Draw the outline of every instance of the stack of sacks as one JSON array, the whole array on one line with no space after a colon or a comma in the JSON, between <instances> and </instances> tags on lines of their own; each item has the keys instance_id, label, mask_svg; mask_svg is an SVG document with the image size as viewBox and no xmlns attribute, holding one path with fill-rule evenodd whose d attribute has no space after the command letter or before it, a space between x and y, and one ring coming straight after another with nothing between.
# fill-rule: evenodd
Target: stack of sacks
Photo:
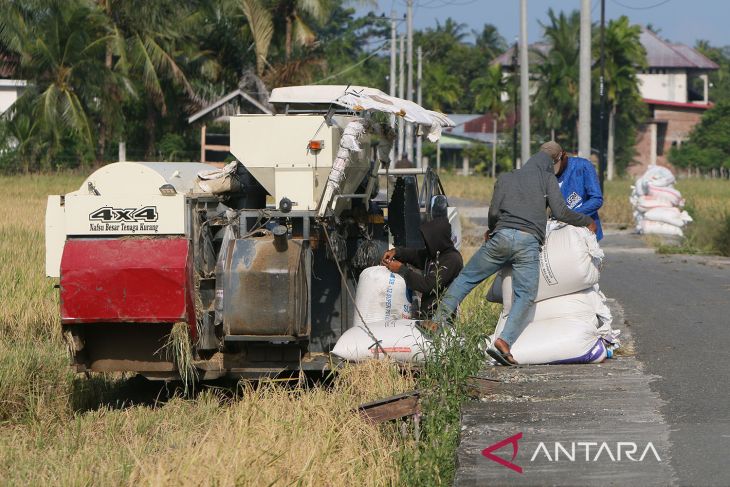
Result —
<instances>
[{"instance_id":1,"label":"stack of sacks","mask_svg":"<svg viewBox=\"0 0 730 487\"><path fill-rule=\"evenodd\" d=\"M353 315L353 326L344 332L332 350L332 354L345 360L357 362L374 358L381 359L386 357L399 362L422 362L431 345L430 341L416 325L416 320L411 320L411 306L410 295L404 280L400 275L393 273L383 266L374 266L366 269L360 275L355 298L356 310Z\"/></svg>"},{"instance_id":2,"label":"stack of sacks","mask_svg":"<svg viewBox=\"0 0 730 487\"><path fill-rule=\"evenodd\" d=\"M679 191L674 188L675 176L666 168L652 164L632 188L632 193L630 200L633 206L637 233L684 237L682 228L693 220L687 212L680 209L684 207L684 202Z\"/></svg>"},{"instance_id":3,"label":"stack of sacks","mask_svg":"<svg viewBox=\"0 0 730 487\"><path fill-rule=\"evenodd\" d=\"M604 255L597 242L595 235L586 228L580 228L549 221L545 242L540 258L540 274L536 301L528 313L528 325L512 346L511 352L518 364L598 363L606 359L619 344L617 337L619 333L611 329L612 317L598 283ZM512 283L511 268L505 268L499 274L486 298L494 302L502 302L504 306L491 341L500 334L507 320L512 304Z\"/></svg>"}]
</instances>

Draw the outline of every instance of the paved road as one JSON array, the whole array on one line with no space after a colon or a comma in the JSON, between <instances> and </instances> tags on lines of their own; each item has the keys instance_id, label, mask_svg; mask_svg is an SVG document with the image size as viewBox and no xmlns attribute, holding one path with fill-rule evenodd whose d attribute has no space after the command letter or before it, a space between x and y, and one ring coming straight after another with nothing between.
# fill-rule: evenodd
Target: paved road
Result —
<instances>
[{"instance_id":1,"label":"paved road","mask_svg":"<svg viewBox=\"0 0 730 487\"><path fill-rule=\"evenodd\" d=\"M658 255L637 236L608 230L602 244L607 256L600 287L612 299L617 319L613 326L628 333L628 354L598 366L547 366L486 369L485 374L503 381L497 394L465 406L455 485L649 485L730 486L730 301L730 258ZM653 442L661 456L661 462L642 464L605 462L605 456L595 463L557 463L542 455L529 461L539 441L547 443L579 441L620 441ZM524 433L515 462L525 467L523 476L484 458L480 450L517 432ZM494 454L510 461L511 444Z\"/></svg>"},{"instance_id":2,"label":"paved road","mask_svg":"<svg viewBox=\"0 0 730 487\"><path fill-rule=\"evenodd\" d=\"M671 430L672 463L680 485L730 485L730 259L688 256L661 256L646 248L638 236L612 233L607 235L602 244L607 256L606 265L601 278L601 287L608 296L615 298L624 306L626 323L635 338L637 358L644 363L647 372L658 377L651 385L664 401L660 411Z\"/></svg>"},{"instance_id":3,"label":"paved road","mask_svg":"<svg viewBox=\"0 0 730 487\"><path fill-rule=\"evenodd\" d=\"M670 430L660 412L662 401L657 392L651 389L651 382L657 378L646 373L643 364L629 351L633 349L631 335L627 333L621 340L626 345L624 354L599 365L565 365L502 367L487 367L483 376L501 381L494 394L488 394L481 400L467 403L462 411L461 440L457 453L458 467L454 484L458 487L475 487L487 485L542 486L660 486L675 485L677 477L671 463ZM515 471L494 459L485 457L483 450L496 443L494 455L519 467L520 471ZM609 300L615 320L623 323L623 311L617 302ZM516 436L518 447L512 457L513 445L497 443ZM624 452L635 447L638 452L629 459ZM656 452L657 458L650 451L643 457L650 443Z\"/></svg>"}]
</instances>

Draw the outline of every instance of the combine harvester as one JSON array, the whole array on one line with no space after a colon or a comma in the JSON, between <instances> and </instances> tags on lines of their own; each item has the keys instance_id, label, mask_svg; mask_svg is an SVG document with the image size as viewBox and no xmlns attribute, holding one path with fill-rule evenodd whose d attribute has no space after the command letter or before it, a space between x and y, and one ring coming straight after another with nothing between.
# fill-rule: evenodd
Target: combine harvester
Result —
<instances>
[{"instance_id":1,"label":"combine harvester","mask_svg":"<svg viewBox=\"0 0 730 487\"><path fill-rule=\"evenodd\" d=\"M329 352L343 332L352 326L355 311L351 297L359 271L376 263L388 245L422 246L418 226L430 217L432 202L444 192L437 175L429 169L390 169L389 153L396 137L389 123L392 114L434 142L451 121L445 116L370 88L337 86L304 86L274 89L270 99L276 115L238 115L230 119L231 154L238 160L222 169L200 163L118 162L102 167L89 176L76 192L49 196L46 217L46 270L49 277L60 278L61 322L76 371L136 372L153 379L176 379L184 375L166 345L174 327L186 329L192 351L189 365L202 380L227 376L256 378L303 370L323 370L331 366ZM460 224L454 208L448 208L457 247L460 243ZM378 190L378 175L386 175L384 187Z\"/></svg>"}]
</instances>

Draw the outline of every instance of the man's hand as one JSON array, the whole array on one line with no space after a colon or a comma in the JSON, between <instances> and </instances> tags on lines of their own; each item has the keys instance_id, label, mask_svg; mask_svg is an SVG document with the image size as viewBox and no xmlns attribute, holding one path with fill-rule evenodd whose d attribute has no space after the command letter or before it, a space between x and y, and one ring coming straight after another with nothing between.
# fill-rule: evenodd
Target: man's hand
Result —
<instances>
[{"instance_id":1,"label":"man's hand","mask_svg":"<svg viewBox=\"0 0 730 487\"><path fill-rule=\"evenodd\" d=\"M491 237L490 232L491 231L487 230L484 235L484 241L485 243L489 241Z\"/></svg>"},{"instance_id":2,"label":"man's hand","mask_svg":"<svg viewBox=\"0 0 730 487\"><path fill-rule=\"evenodd\" d=\"M592 221L590 225L587 226L587 227L592 233L596 234L597 230L597 225L595 221Z\"/></svg>"},{"instance_id":3,"label":"man's hand","mask_svg":"<svg viewBox=\"0 0 730 487\"><path fill-rule=\"evenodd\" d=\"M399 261L392 259L391 260L385 261L384 261L383 265L384 265L392 272L398 273L401 268L402 268L403 264Z\"/></svg>"},{"instance_id":4,"label":"man's hand","mask_svg":"<svg viewBox=\"0 0 730 487\"><path fill-rule=\"evenodd\" d=\"M389 262L393 259L394 259L396 251L395 248L393 249L387 250L383 255L381 260L381 264L387 267L388 262Z\"/></svg>"}]
</instances>

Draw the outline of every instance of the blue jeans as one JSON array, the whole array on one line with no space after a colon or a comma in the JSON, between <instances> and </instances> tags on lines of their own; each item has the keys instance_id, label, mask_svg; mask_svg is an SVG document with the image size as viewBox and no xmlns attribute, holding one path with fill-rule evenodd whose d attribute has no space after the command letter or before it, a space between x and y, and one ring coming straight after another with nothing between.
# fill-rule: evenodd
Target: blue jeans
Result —
<instances>
[{"instance_id":1,"label":"blue jeans","mask_svg":"<svg viewBox=\"0 0 730 487\"><path fill-rule=\"evenodd\" d=\"M512 307L500 337L511 346L527 325L527 314L537 294L539 278L539 266L540 244L537 238L531 234L514 229L501 229L479 248L447 290L434 317L434 321L443 321L452 315L457 306L469 293L472 289L506 265L512 265L513 298Z\"/></svg>"}]
</instances>

